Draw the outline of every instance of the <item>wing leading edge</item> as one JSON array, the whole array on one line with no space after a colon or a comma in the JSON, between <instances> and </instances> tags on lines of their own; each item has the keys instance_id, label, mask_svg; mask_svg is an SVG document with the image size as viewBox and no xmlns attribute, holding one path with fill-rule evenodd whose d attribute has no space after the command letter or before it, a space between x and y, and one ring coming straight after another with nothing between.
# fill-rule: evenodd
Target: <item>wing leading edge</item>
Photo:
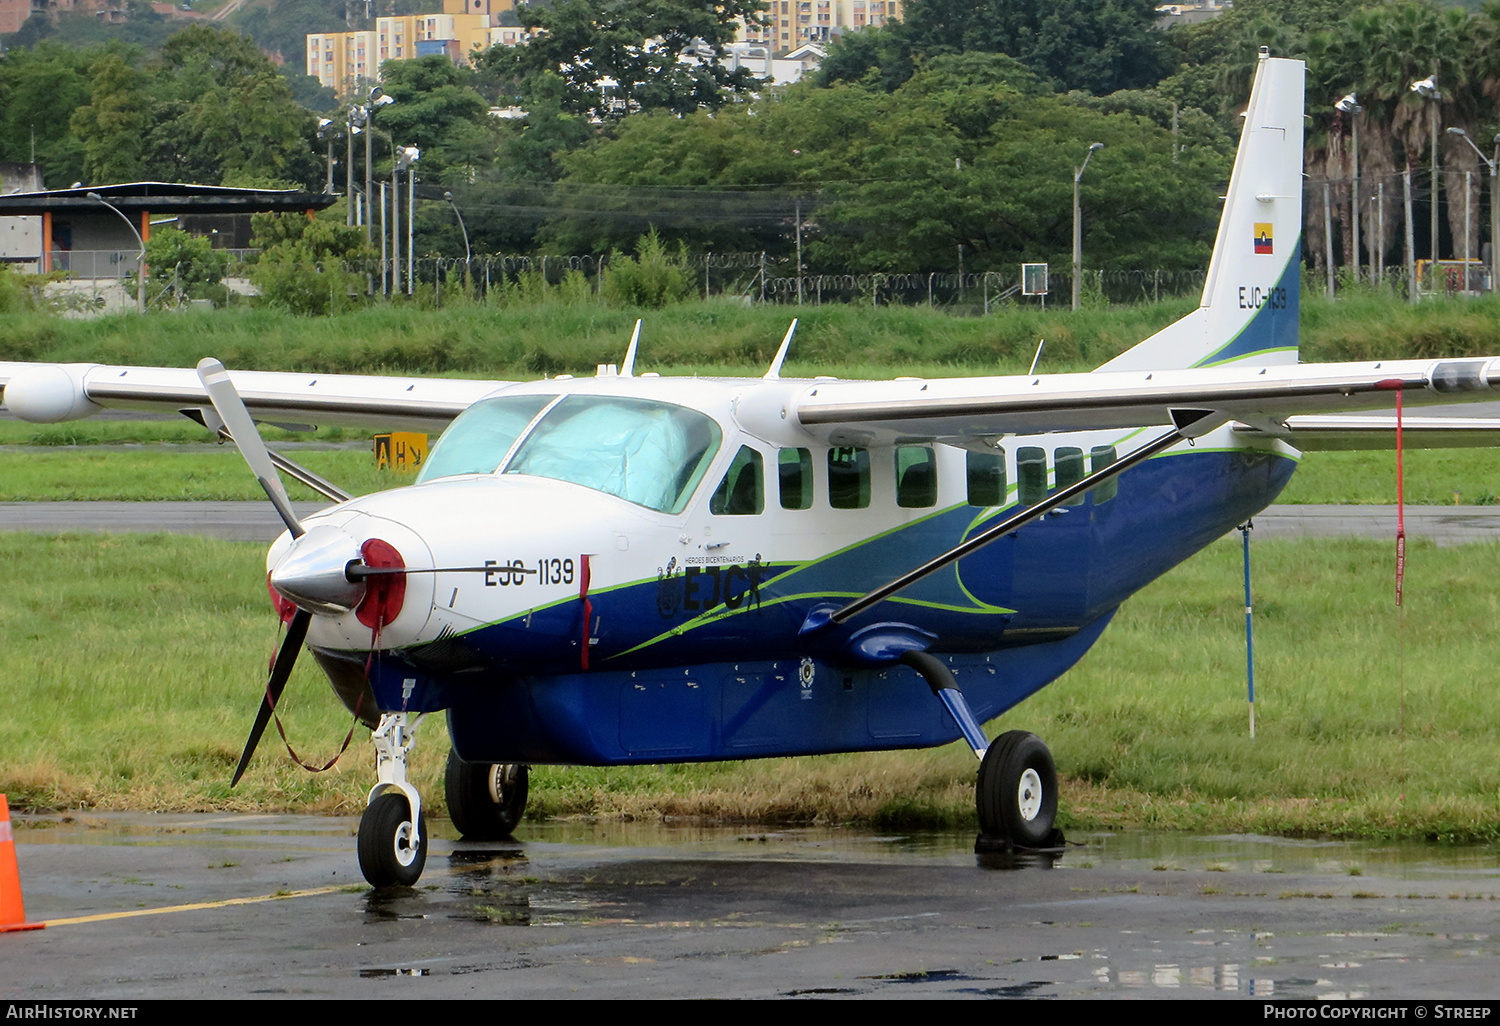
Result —
<instances>
[{"instance_id":1,"label":"wing leading edge","mask_svg":"<svg viewBox=\"0 0 1500 1026\"><path fill-rule=\"evenodd\" d=\"M269 422L439 432L455 417L474 402L514 382L349 375L237 371L230 376L254 419ZM170 412L212 406L196 371L189 369L72 364L0 363L0 380L7 409L25 421L48 423L83 418L106 409Z\"/></svg>"},{"instance_id":2,"label":"wing leading edge","mask_svg":"<svg viewBox=\"0 0 1500 1026\"><path fill-rule=\"evenodd\" d=\"M1288 436L1287 418L1298 415L1359 412L1393 407L1398 389L1407 407L1500 399L1500 357L1493 358L1178 370L877 382L817 382L805 386L787 405L806 432L834 444L876 444L928 438L958 444L1006 435L1105 429L1132 429L1173 423L1173 410L1206 409L1271 435Z\"/></svg>"}]
</instances>

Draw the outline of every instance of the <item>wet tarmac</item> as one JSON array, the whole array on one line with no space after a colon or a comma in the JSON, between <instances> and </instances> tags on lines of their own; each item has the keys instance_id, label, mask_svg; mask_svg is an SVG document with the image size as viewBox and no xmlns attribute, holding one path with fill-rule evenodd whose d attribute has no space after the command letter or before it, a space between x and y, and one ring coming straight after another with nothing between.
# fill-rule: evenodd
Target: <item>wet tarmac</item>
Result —
<instances>
[{"instance_id":1,"label":"wet tarmac","mask_svg":"<svg viewBox=\"0 0 1500 1026\"><path fill-rule=\"evenodd\" d=\"M82 814L69 819L17 817L19 862L29 919L50 921L45 930L0 935L0 999L579 997L590 998L753 997L1044 997L1480 999L1493 997L1500 972L1500 852L1490 849L1309 842L1246 836L1083 835L1059 857L977 858L964 834L877 835L843 830L757 831L578 824L525 825L515 842L484 846L457 842L446 822L435 823L432 853L418 889L375 893L363 884L355 862L352 819L295 816Z\"/></svg>"}]
</instances>

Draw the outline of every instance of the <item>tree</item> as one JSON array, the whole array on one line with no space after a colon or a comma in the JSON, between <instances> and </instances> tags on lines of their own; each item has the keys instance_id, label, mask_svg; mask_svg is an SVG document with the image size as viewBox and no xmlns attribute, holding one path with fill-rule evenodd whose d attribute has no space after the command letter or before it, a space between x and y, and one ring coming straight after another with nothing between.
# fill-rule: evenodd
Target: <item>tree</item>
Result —
<instances>
[{"instance_id":1,"label":"tree","mask_svg":"<svg viewBox=\"0 0 1500 1026\"><path fill-rule=\"evenodd\" d=\"M176 155L159 154L157 168L171 169L174 155L202 170L202 181L218 184L229 178L250 174L310 184L319 177L320 164L311 145L315 118L295 101L285 80L246 35L199 24L173 35L163 48L159 62L151 68L153 91L160 101L155 120L166 135L182 144Z\"/></svg>"},{"instance_id":2,"label":"tree","mask_svg":"<svg viewBox=\"0 0 1500 1026\"><path fill-rule=\"evenodd\" d=\"M146 244L146 257L151 291L155 295L170 287L177 301L193 298L223 299L222 284L227 265L227 257L223 252L214 250L209 239L195 236L171 227L161 227L154 230Z\"/></svg>"},{"instance_id":3,"label":"tree","mask_svg":"<svg viewBox=\"0 0 1500 1026\"><path fill-rule=\"evenodd\" d=\"M1133 113L1093 111L1072 98L1048 94L1031 73L1000 55L967 54L938 58L892 94L847 85L791 89L781 98L684 118L662 114L625 120L616 135L563 158L568 211L549 224L544 236L558 245L594 249L623 246L626 234L654 223L665 240L718 249L756 248L789 255L801 226L806 260L821 271L952 269L960 246L969 270L1010 268L1021 259L1066 262L1071 246L1071 179L1074 165L1094 140L1106 142L1084 183L1083 198L1092 267L1202 267L1218 213L1217 192L1228 170L1233 142L1202 114L1188 120L1175 161L1171 132ZM1146 97L1135 96L1133 105L1151 107ZM744 198L737 220L735 197Z\"/></svg>"},{"instance_id":4,"label":"tree","mask_svg":"<svg viewBox=\"0 0 1500 1026\"><path fill-rule=\"evenodd\" d=\"M97 60L90 71L90 102L76 109L70 120L72 131L83 145L83 181L98 184L139 180L144 165L143 154L144 140L151 125L151 102L145 91L145 79L117 53L108 53Z\"/></svg>"},{"instance_id":5,"label":"tree","mask_svg":"<svg viewBox=\"0 0 1500 1026\"><path fill-rule=\"evenodd\" d=\"M472 87L473 71L457 67L445 56L431 56L385 64L383 88L396 102L377 108L376 125L399 146L415 146L421 150L420 172L422 180L440 180L451 167L466 181L478 168L490 166L495 158L496 130L484 101Z\"/></svg>"},{"instance_id":6,"label":"tree","mask_svg":"<svg viewBox=\"0 0 1500 1026\"><path fill-rule=\"evenodd\" d=\"M362 228L342 225L326 214L310 219L302 215L258 214L252 218L253 242L261 250L249 274L264 303L296 314L319 315L339 312L356 305L366 286L365 276L358 268L370 256Z\"/></svg>"},{"instance_id":7,"label":"tree","mask_svg":"<svg viewBox=\"0 0 1500 1026\"><path fill-rule=\"evenodd\" d=\"M562 101L564 111L610 120L637 111L666 110L679 114L720 107L734 95L750 92L759 82L746 68L731 70L725 62L727 44L733 40L741 20L756 22L762 7L758 0L726 0L714 5L682 0L559 0L547 7L527 5L518 12L525 27L543 31L524 47L492 47L479 58L487 73L502 78L513 78L525 84L548 72L561 76L566 85Z\"/></svg>"},{"instance_id":8,"label":"tree","mask_svg":"<svg viewBox=\"0 0 1500 1026\"><path fill-rule=\"evenodd\" d=\"M0 63L0 159L15 162L35 161L43 166L48 187L65 187L84 178L84 149L80 140L68 130L72 112L89 100L89 68L96 55L44 41L33 50L11 49Z\"/></svg>"},{"instance_id":9,"label":"tree","mask_svg":"<svg viewBox=\"0 0 1500 1026\"><path fill-rule=\"evenodd\" d=\"M910 0L903 21L880 30L849 34L837 43L819 80L824 83L866 81L889 90L906 81L923 62L938 57L972 53L1005 54L1021 62L1057 90L1083 90L1096 94L1153 86L1168 69L1162 35L1154 29L1154 0Z\"/></svg>"}]
</instances>

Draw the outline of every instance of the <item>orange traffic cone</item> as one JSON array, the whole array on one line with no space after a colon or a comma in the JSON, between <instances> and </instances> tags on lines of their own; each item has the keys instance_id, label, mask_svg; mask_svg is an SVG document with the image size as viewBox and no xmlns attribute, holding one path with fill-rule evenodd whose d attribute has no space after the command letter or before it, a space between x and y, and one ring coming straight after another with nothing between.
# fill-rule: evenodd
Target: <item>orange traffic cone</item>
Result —
<instances>
[{"instance_id":1,"label":"orange traffic cone","mask_svg":"<svg viewBox=\"0 0 1500 1026\"><path fill-rule=\"evenodd\" d=\"M45 928L45 923L26 923L12 828L7 800L5 794L0 794L0 932L6 932Z\"/></svg>"}]
</instances>

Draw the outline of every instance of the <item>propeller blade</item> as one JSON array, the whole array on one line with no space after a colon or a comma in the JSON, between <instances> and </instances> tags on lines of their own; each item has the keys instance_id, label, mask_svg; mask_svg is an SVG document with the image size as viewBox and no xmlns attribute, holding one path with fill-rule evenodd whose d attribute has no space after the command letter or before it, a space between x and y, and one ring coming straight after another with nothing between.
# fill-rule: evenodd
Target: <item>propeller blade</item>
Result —
<instances>
[{"instance_id":1,"label":"propeller blade","mask_svg":"<svg viewBox=\"0 0 1500 1026\"><path fill-rule=\"evenodd\" d=\"M306 533L292 510L289 498L281 482L272 459L249 413L222 363L212 358L204 358L197 366L197 373L217 414L229 431L234 442L294 538Z\"/></svg>"},{"instance_id":2,"label":"propeller blade","mask_svg":"<svg viewBox=\"0 0 1500 1026\"><path fill-rule=\"evenodd\" d=\"M299 608L289 625L287 633L275 660L261 705L244 750L231 782L231 787L236 785L248 766L260 739L272 715L274 703L280 698L306 637L312 614Z\"/></svg>"}]
</instances>

